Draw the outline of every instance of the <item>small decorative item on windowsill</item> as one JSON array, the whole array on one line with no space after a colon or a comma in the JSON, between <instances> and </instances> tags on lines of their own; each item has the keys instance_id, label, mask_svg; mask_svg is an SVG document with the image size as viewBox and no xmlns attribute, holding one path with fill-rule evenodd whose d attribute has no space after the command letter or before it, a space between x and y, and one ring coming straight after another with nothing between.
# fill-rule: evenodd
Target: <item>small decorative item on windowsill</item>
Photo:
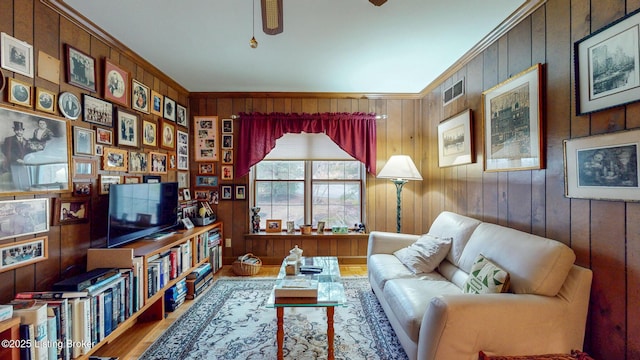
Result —
<instances>
[{"instance_id":1,"label":"small decorative item on windowsill","mask_svg":"<svg viewBox=\"0 0 640 360\"><path fill-rule=\"evenodd\" d=\"M304 235L310 235L312 232L312 225L300 225L301 234Z\"/></svg>"},{"instance_id":2,"label":"small decorative item on windowsill","mask_svg":"<svg viewBox=\"0 0 640 360\"><path fill-rule=\"evenodd\" d=\"M257 274L261 268L262 262L259 258L251 253L248 253L240 257L232 263L232 270L236 275L241 276L252 276Z\"/></svg>"},{"instance_id":3,"label":"small decorative item on windowsill","mask_svg":"<svg viewBox=\"0 0 640 360\"><path fill-rule=\"evenodd\" d=\"M319 221L317 227L317 233L318 235L322 235L324 234L325 226L325 222L323 221Z\"/></svg>"},{"instance_id":4,"label":"small decorative item on windowsill","mask_svg":"<svg viewBox=\"0 0 640 360\"><path fill-rule=\"evenodd\" d=\"M252 233L259 233L260 231L260 217L259 213L261 209L260 207L252 207L251 210L251 215Z\"/></svg>"}]
</instances>

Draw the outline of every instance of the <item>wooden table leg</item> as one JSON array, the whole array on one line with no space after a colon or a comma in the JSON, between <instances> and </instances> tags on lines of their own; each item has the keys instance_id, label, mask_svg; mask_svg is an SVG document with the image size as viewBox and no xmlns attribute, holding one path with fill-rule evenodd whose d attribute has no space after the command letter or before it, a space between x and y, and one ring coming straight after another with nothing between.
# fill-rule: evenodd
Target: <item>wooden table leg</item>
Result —
<instances>
[{"instance_id":1,"label":"wooden table leg","mask_svg":"<svg viewBox=\"0 0 640 360\"><path fill-rule=\"evenodd\" d=\"M334 308L335 307L331 306L326 307L327 317L327 328L328 348L328 360L334 360Z\"/></svg>"},{"instance_id":2,"label":"wooden table leg","mask_svg":"<svg viewBox=\"0 0 640 360\"><path fill-rule=\"evenodd\" d=\"M282 360L284 358L283 355L284 332L283 321L284 307L278 307L276 308L277 314L277 358L278 360Z\"/></svg>"}]
</instances>

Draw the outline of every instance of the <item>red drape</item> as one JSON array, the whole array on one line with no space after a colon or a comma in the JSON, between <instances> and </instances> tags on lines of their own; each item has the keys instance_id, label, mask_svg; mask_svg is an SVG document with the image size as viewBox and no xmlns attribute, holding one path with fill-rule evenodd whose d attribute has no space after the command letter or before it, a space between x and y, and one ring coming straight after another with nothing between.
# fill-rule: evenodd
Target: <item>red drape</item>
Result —
<instances>
[{"instance_id":1,"label":"red drape","mask_svg":"<svg viewBox=\"0 0 640 360\"><path fill-rule=\"evenodd\" d=\"M288 133L324 133L330 138L342 149L350 155L365 164L367 171L372 174L376 174L376 127L375 114L355 113L334 113L298 114L272 113L268 114L258 113L241 113L238 126L239 134L235 171L237 177L248 174L251 167L260 161L275 147L277 139Z\"/></svg>"}]
</instances>

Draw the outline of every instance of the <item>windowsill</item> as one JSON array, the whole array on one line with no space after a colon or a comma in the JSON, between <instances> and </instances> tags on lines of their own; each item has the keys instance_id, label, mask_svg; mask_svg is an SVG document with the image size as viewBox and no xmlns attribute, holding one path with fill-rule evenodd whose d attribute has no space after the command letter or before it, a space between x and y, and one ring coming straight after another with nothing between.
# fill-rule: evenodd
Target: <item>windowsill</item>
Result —
<instances>
[{"instance_id":1,"label":"windowsill","mask_svg":"<svg viewBox=\"0 0 640 360\"><path fill-rule=\"evenodd\" d=\"M302 234L298 232L290 234L285 231L279 232L266 232L262 231L258 233L250 233L244 234L244 238L251 238L270 237L274 236L279 237L291 237L306 238L323 239L321 238L331 239L349 237L367 237L368 239L369 234L365 233L350 232L345 234L335 234L331 232L327 231L320 234L314 231L310 234Z\"/></svg>"}]
</instances>

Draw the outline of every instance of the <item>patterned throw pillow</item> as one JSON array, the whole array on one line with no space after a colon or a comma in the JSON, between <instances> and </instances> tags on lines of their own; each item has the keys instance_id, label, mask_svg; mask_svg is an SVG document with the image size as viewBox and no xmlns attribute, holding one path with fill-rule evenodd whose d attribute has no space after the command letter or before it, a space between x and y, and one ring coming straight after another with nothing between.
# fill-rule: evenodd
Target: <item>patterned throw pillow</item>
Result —
<instances>
[{"instance_id":1,"label":"patterned throw pillow","mask_svg":"<svg viewBox=\"0 0 640 360\"><path fill-rule=\"evenodd\" d=\"M463 292L468 293L478 294L507 292L509 287L509 274L505 271L490 261L481 254L479 254L472 266L469 276L463 287Z\"/></svg>"},{"instance_id":2,"label":"patterned throw pillow","mask_svg":"<svg viewBox=\"0 0 640 360\"><path fill-rule=\"evenodd\" d=\"M451 246L452 238L441 238L427 234L420 237L417 241L409 246L394 252L394 255L415 274L422 273L428 273L434 271L447 255Z\"/></svg>"}]
</instances>

